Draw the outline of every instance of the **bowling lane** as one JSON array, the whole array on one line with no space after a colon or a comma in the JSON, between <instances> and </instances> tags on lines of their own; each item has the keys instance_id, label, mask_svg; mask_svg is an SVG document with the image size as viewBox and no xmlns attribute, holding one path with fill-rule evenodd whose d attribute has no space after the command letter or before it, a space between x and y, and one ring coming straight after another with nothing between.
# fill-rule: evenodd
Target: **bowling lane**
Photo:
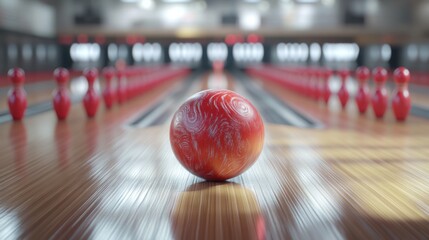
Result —
<instances>
[{"instance_id":1,"label":"bowling lane","mask_svg":"<svg viewBox=\"0 0 429 240\"><path fill-rule=\"evenodd\" d=\"M48 111L52 109L52 103L53 93L57 86L54 79L49 79L35 83L25 84L24 88L27 94L27 99L28 109L26 113L27 115L31 115L36 114L39 112ZM69 86L71 97L72 102L75 103L81 100L85 92L87 85L85 78L81 76L76 76L78 77L73 77L70 81ZM0 123L11 120L9 113L7 101L8 92L11 87L2 87L0 90ZM98 82L95 87L97 91L100 91L100 83Z\"/></svg>"},{"instance_id":2,"label":"bowling lane","mask_svg":"<svg viewBox=\"0 0 429 240\"><path fill-rule=\"evenodd\" d=\"M52 110L52 100L54 91L57 89L57 85L54 79L47 80L24 84L24 88L27 94L27 101L28 107L26 113L26 117ZM130 87L130 94L134 88L131 86L146 87L150 87L151 84L157 84L151 80L155 80L162 74L175 69L176 68L166 65L161 66L145 67L130 67L125 69L121 85ZM80 73L73 72L70 74L74 77L69 82L67 87L69 90L72 103L77 103L81 101L88 88L88 84L86 78ZM7 105L7 97L10 87L0 88L0 124L12 120ZM101 89L105 89L105 80L101 73L94 85L95 91L101 94ZM117 76L114 76L112 83L112 87L116 89L118 83Z\"/></svg>"},{"instance_id":3,"label":"bowling lane","mask_svg":"<svg viewBox=\"0 0 429 240\"><path fill-rule=\"evenodd\" d=\"M258 77L252 77L253 80L268 91L289 104L294 109L299 109L299 112L317 119L328 127L342 128L347 129L355 129L361 131L388 132L393 130L398 131L406 131L410 134L420 131L418 127L412 125L424 126L429 118L429 109L424 102L429 100L424 88L417 89L415 85L410 87L410 91L413 105L409 116L406 123L398 124L394 116L390 103L383 120L377 120L371 108L369 108L365 115L359 114L354 98L357 87L353 78L348 81L347 87L350 92L350 97L346 109L342 110L340 102L336 94L340 84L337 76L333 76L330 80L330 85L331 95L328 106L321 102L317 102L309 97L289 90L283 86L266 79ZM389 95L393 90L393 85L389 84L387 87ZM399 126L404 126L402 130Z\"/></svg>"},{"instance_id":4,"label":"bowling lane","mask_svg":"<svg viewBox=\"0 0 429 240\"><path fill-rule=\"evenodd\" d=\"M42 73L27 73L26 80L24 84L24 88L27 92L28 104L39 104L43 102L50 101L52 97L52 91L56 88L56 84L53 78L53 73L44 72ZM9 90L12 86L7 76L1 76L2 81L0 84L0 115L6 112L8 107L7 104L7 94ZM79 71L71 71L70 74L72 83L76 80L78 80L80 75L83 74Z\"/></svg>"},{"instance_id":5,"label":"bowling lane","mask_svg":"<svg viewBox=\"0 0 429 240\"><path fill-rule=\"evenodd\" d=\"M38 103L49 100L52 96L52 92L55 88L55 85L52 79L52 82L48 81L45 81L41 83L34 83L25 85L24 89L25 89L27 93L28 101L32 103ZM7 101L7 94L9 90L12 87L3 87L1 88L0 89L0 112L4 112L8 110Z\"/></svg>"},{"instance_id":6,"label":"bowling lane","mask_svg":"<svg viewBox=\"0 0 429 240\"><path fill-rule=\"evenodd\" d=\"M110 165L116 166L124 161L133 164L122 170L119 176L137 173L132 166L143 167L139 164L142 159L130 151L136 150L136 144L141 146L144 152L150 151L151 132L143 133L143 141L132 142L134 129L126 128L128 122L155 102L160 101L182 82L169 82L163 84L120 107L114 108L110 111L101 110L95 119L87 120L83 108L80 104L73 105L69 118L64 122L57 122L55 113L51 111L36 115L21 122L15 123L11 122L0 125L0 136L6 136L5 141L1 141L0 180L0 204L2 224L6 230L1 232L2 239L44 239L57 236L73 236L77 238L85 238L86 231L93 231L80 224L87 214L91 212L95 206L102 205L100 197L104 196L107 205L111 198L115 199L114 192L119 189L113 185L122 186L122 180L115 182L114 178L109 177L111 171L116 172L115 167L104 173L104 168ZM106 229L102 226L107 222L101 219L97 228L102 231L93 236L101 239ZM128 184L139 180L126 177ZM107 193L102 189L108 186L112 187Z\"/></svg>"},{"instance_id":7,"label":"bowling lane","mask_svg":"<svg viewBox=\"0 0 429 240\"><path fill-rule=\"evenodd\" d=\"M130 123L143 115L153 106L172 95L178 104L184 96L174 94L187 84L187 79L174 84L166 83L147 93L109 111L102 111L94 120L86 120L82 107L74 104L69 120L58 123L53 112L42 113L19 123L7 123L0 125L0 135L9 137L0 144L0 186L0 213L5 239L109 239L341 239L363 239L410 238L423 239L429 235L429 192L428 125L425 119L409 120L414 124L375 124L365 131L355 126L367 122L368 126L374 119L359 119L357 123L349 125L338 123L354 117L341 113L334 116L331 124L323 116L321 105L314 107L304 99L296 96L290 100L291 93L277 87L267 88L268 92L256 91L256 95L244 87L239 75L230 74L226 78L226 85L253 97L256 106L269 107L263 98L271 92L299 112L305 113L325 124L322 128L299 127L277 123L266 122L266 140L263 152L255 165L242 175L223 183L205 182L187 172L174 157L170 147L168 119L160 125L152 124L148 127L130 127ZM201 86L225 85L211 82L201 81ZM264 119L274 119L263 114Z\"/></svg>"}]
</instances>

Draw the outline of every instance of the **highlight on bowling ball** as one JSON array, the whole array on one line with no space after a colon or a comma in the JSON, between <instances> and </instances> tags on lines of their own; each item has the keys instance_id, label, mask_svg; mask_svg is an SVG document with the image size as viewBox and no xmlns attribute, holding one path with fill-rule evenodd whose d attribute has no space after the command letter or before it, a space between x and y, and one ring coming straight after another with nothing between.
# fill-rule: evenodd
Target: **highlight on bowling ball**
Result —
<instances>
[{"instance_id":1,"label":"highlight on bowling ball","mask_svg":"<svg viewBox=\"0 0 429 240\"><path fill-rule=\"evenodd\" d=\"M232 91L226 90L207 90L196 93L186 100L179 108L174 115L170 127L170 142L175 156L184 167L193 174L210 181L223 181L238 176L255 163L262 150L264 142L264 124L259 113L249 100Z\"/></svg>"}]
</instances>

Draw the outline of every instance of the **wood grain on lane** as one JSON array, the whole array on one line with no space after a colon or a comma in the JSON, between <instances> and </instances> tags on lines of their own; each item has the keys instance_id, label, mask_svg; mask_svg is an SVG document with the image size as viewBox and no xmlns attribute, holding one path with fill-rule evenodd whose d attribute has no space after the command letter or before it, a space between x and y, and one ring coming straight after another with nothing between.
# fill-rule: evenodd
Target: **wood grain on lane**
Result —
<instances>
[{"instance_id":1,"label":"wood grain on lane","mask_svg":"<svg viewBox=\"0 0 429 240\"><path fill-rule=\"evenodd\" d=\"M0 224L0 239L244 239L427 239L429 232L429 126L424 119L411 118L403 125L387 119L385 123L344 113L325 112L318 106L294 95L294 106L326 123L327 129L309 129L270 124L266 124L266 144L259 160L248 171L226 183L206 183L187 172L173 156L168 137L169 124L145 128L130 128L128 123L175 86L167 83L150 92L110 111L101 111L94 120L87 120L81 105L74 105L68 121L58 123L53 112L38 115L19 123L7 123L0 126ZM292 101L291 95L283 90L284 100Z\"/></svg>"}]
</instances>

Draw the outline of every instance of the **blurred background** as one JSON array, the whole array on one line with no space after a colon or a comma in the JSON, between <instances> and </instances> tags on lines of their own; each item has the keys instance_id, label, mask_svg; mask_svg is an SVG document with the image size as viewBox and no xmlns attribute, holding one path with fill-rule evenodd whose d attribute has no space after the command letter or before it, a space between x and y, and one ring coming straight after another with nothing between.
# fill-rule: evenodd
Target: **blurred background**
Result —
<instances>
[{"instance_id":1,"label":"blurred background","mask_svg":"<svg viewBox=\"0 0 429 240\"><path fill-rule=\"evenodd\" d=\"M19 66L30 72L50 71L59 66L79 70L89 67L101 67L112 65L121 58L129 65L159 65L170 63L198 68L208 68L214 60L225 61L225 68L239 68L247 65L268 63L295 66L327 66L335 69L348 68L364 65L369 67L380 66L391 68L404 65L414 71L425 72L429 63L429 0L205 0L0 0L0 75L4 75L9 68Z\"/></svg>"}]
</instances>

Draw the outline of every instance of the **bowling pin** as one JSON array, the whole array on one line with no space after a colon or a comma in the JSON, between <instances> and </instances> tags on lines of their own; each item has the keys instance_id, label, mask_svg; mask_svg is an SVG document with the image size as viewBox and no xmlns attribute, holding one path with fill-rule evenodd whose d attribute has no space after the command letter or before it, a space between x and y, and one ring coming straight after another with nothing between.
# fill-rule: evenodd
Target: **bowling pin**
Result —
<instances>
[{"instance_id":1,"label":"bowling pin","mask_svg":"<svg viewBox=\"0 0 429 240\"><path fill-rule=\"evenodd\" d=\"M110 68L104 68L102 72L105 80L105 88L103 92L103 96L105 105L107 109L109 109L113 106L115 95L114 88L113 90L112 84L112 80L115 74L115 72L114 68L108 67Z\"/></svg>"},{"instance_id":2,"label":"bowling pin","mask_svg":"<svg viewBox=\"0 0 429 240\"><path fill-rule=\"evenodd\" d=\"M88 82L88 88L87 92L84 97L83 101L84 107L86 111L88 117L91 118L95 116L98 108L99 102L99 97L96 91L95 92L94 84L98 76L98 72L97 69L88 69L90 70L85 70L84 74Z\"/></svg>"},{"instance_id":3,"label":"bowling pin","mask_svg":"<svg viewBox=\"0 0 429 240\"><path fill-rule=\"evenodd\" d=\"M377 118L383 118L384 115L387 109L388 102L388 98L387 91L385 87L385 83L388 77L386 69L385 69L381 67L378 67L373 70L373 77L375 84L375 91L372 98L372 105L374 113Z\"/></svg>"},{"instance_id":4,"label":"bowling pin","mask_svg":"<svg viewBox=\"0 0 429 240\"><path fill-rule=\"evenodd\" d=\"M27 99L26 92L23 87L25 80L25 72L20 68L13 68L8 71L8 78L12 83L12 87L8 93L8 105L10 113L12 116L13 120L17 121L21 120L24 116L27 106Z\"/></svg>"},{"instance_id":5,"label":"bowling pin","mask_svg":"<svg viewBox=\"0 0 429 240\"><path fill-rule=\"evenodd\" d=\"M349 98L349 93L347 89L347 80L349 76L349 71L347 70L342 70L337 73L339 74L341 81L341 86L337 94L341 104L342 108L345 109Z\"/></svg>"},{"instance_id":6,"label":"bowling pin","mask_svg":"<svg viewBox=\"0 0 429 240\"><path fill-rule=\"evenodd\" d=\"M370 76L370 70L366 67L358 67L356 71L356 77L358 81L358 90L355 99L358 109L361 114L364 114L366 111L370 101L370 97L369 90L367 84L367 82Z\"/></svg>"},{"instance_id":7,"label":"bowling pin","mask_svg":"<svg viewBox=\"0 0 429 240\"><path fill-rule=\"evenodd\" d=\"M330 85L330 79L332 74L331 70L327 69L323 71L323 91L322 89L323 95L323 99L326 105L327 103L328 105L330 97L331 93L329 85Z\"/></svg>"},{"instance_id":8,"label":"bowling pin","mask_svg":"<svg viewBox=\"0 0 429 240\"><path fill-rule=\"evenodd\" d=\"M58 120L63 120L67 118L70 109L71 103L70 97L67 88L67 84L69 80L69 73L67 69L63 68L58 68L54 70L54 77L57 83L58 88L54 91L53 96L53 106L57 116Z\"/></svg>"},{"instance_id":9,"label":"bowling pin","mask_svg":"<svg viewBox=\"0 0 429 240\"><path fill-rule=\"evenodd\" d=\"M408 83L410 79L410 74L409 70L403 67L399 67L394 71L393 76L396 86L395 90L393 92L392 105L393 111L395 116L398 121L405 121L410 111L411 107L411 100L410 95L408 89Z\"/></svg>"}]
</instances>

